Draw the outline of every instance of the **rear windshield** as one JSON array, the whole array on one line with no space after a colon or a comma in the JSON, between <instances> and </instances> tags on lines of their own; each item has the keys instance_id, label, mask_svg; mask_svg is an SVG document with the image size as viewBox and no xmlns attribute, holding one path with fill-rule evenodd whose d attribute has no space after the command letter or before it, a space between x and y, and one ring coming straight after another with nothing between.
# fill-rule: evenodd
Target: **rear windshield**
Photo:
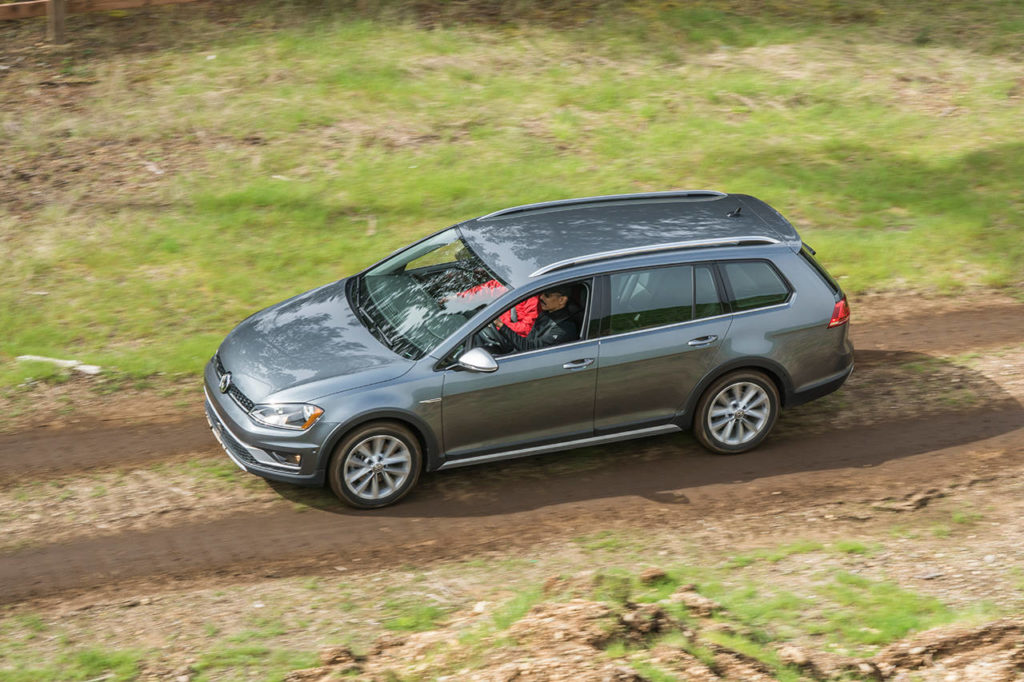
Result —
<instances>
[{"instance_id":1,"label":"rear windshield","mask_svg":"<svg viewBox=\"0 0 1024 682\"><path fill-rule=\"evenodd\" d=\"M836 294L840 293L841 288L837 281L818 263L808 246L804 244L801 249L800 254L825 281L833 292Z\"/></svg>"}]
</instances>

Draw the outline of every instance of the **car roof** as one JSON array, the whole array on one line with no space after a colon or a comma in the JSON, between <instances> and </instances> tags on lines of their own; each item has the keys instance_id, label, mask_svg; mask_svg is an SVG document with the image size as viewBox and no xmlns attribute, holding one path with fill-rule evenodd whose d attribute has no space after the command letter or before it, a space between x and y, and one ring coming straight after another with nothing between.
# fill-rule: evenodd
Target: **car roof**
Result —
<instances>
[{"instance_id":1,"label":"car roof","mask_svg":"<svg viewBox=\"0 0 1024 682\"><path fill-rule=\"evenodd\" d=\"M458 227L464 240L501 278L516 288L545 273L583 263L641 253L712 246L783 243L795 249L800 249L800 237L790 223L766 203L749 195L690 189L686 191L589 197L514 207L461 223Z\"/></svg>"}]
</instances>

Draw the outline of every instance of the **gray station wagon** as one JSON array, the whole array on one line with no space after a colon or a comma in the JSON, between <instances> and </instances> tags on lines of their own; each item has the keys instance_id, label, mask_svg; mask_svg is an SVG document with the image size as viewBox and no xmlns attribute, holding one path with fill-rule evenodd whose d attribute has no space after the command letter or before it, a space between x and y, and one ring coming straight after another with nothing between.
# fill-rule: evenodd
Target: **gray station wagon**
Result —
<instances>
[{"instance_id":1,"label":"gray station wagon","mask_svg":"<svg viewBox=\"0 0 1024 682\"><path fill-rule=\"evenodd\" d=\"M838 390L854 368L846 296L785 218L752 196L707 191L678 191L572 199L509 208L455 225L399 251L361 273L296 296L250 316L228 335L205 369L206 412L214 434L234 462L246 471L277 481L330 486L340 499L358 508L381 507L398 501L414 486L421 473L693 428L697 441L716 454L742 453L760 444L772 429L780 410Z\"/></svg>"}]
</instances>

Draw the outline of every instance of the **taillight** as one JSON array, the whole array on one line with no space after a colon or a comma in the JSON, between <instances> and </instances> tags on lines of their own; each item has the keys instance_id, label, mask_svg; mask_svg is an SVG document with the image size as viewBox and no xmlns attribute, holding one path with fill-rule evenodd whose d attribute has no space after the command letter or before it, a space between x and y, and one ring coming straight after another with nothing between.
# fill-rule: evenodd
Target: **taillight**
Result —
<instances>
[{"instance_id":1,"label":"taillight","mask_svg":"<svg viewBox=\"0 0 1024 682\"><path fill-rule=\"evenodd\" d=\"M850 309L845 294L835 305L831 319L828 325L829 328L840 326L848 322L850 318Z\"/></svg>"}]
</instances>

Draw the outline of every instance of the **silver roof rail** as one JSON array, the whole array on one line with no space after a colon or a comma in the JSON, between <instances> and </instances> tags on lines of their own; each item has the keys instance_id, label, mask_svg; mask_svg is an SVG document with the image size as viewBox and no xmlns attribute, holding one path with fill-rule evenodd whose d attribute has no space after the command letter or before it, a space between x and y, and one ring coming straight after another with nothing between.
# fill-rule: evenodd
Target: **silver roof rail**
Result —
<instances>
[{"instance_id":1,"label":"silver roof rail","mask_svg":"<svg viewBox=\"0 0 1024 682\"><path fill-rule=\"evenodd\" d=\"M679 190L644 193L607 195L551 201L524 205L503 209L481 217L477 220L485 220L505 215L539 209L580 204L614 201L677 198L708 199L724 197L729 195L721 192L710 190Z\"/></svg>"},{"instance_id":2,"label":"silver roof rail","mask_svg":"<svg viewBox=\"0 0 1024 682\"><path fill-rule=\"evenodd\" d=\"M778 244L783 243L775 238L760 236L741 236L737 237L715 238L658 244L594 253L563 260L542 267L530 274L531 279L561 269L575 265L621 257L653 253L665 251L694 248L704 248L720 246L732 246L744 244Z\"/></svg>"}]
</instances>

